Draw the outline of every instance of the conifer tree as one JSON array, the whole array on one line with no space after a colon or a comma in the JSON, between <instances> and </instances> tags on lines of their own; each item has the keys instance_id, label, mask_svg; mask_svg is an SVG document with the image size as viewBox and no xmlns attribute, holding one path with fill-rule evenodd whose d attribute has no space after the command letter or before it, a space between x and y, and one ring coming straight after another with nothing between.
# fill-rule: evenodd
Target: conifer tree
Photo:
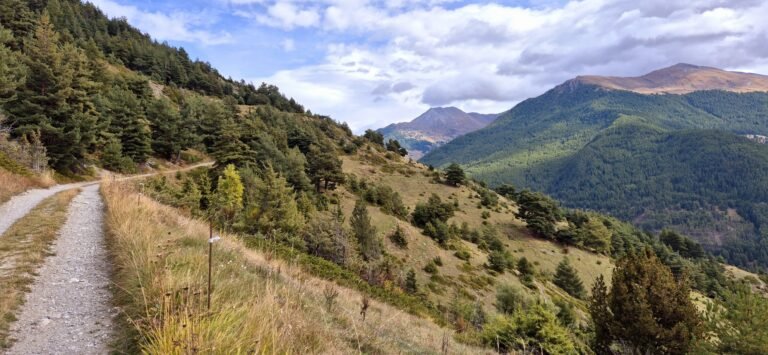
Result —
<instances>
[{"instance_id":1,"label":"conifer tree","mask_svg":"<svg viewBox=\"0 0 768 355\"><path fill-rule=\"evenodd\" d=\"M92 80L87 58L79 49L70 44L62 44L46 12L42 14L36 25L33 36L25 40L25 63L28 69L25 83L17 91L16 97L6 104L15 135L19 136L39 130L43 141L49 153L51 165L59 171L73 171L80 170L85 162L84 157L94 142L97 114L90 98L95 93L96 85Z\"/></svg>"},{"instance_id":2,"label":"conifer tree","mask_svg":"<svg viewBox=\"0 0 768 355\"><path fill-rule=\"evenodd\" d=\"M411 294L415 294L418 292L418 288L415 271L412 267L407 273L406 276L404 284L404 289L407 293Z\"/></svg>"},{"instance_id":3,"label":"conifer tree","mask_svg":"<svg viewBox=\"0 0 768 355\"><path fill-rule=\"evenodd\" d=\"M229 227L234 220L235 216L243 207L243 198L244 188L239 174L234 165L231 164L226 166L222 173L219 177L216 189L213 194L210 209L210 216L223 227Z\"/></svg>"},{"instance_id":4,"label":"conifer tree","mask_svg":"<svg viewBox=\"0 0 768 355\"><path fill-rule=\"evenodd\" d=\"M255 163L252 152L249 146L241 141L237 125L232 120L228 119L221 123L221 130L209 151L216 161L215 169L218 170L228 165L233 165L241 167L252 167Z\"/></svg>"},{"instance_id":5,"label":"conifer tree","mask_svg":"<svg viewBox=\"0 0 768 355\"><path fill-rule=\"evenodd\" d=\"M267 167L261 177L249 172L244 172L243 177L247 186L245 224L250 232L259 232L265 235L271 235L276 231L288 234L297 234L304 224L304 218L298 207L295 197L295 193L285 179L274 171L271 167Z\"/></svg>"},{"instance_id":6,"label":"conifer tree","mask_svg":"<svg viewBox=\"0 0 768 355\"><path fill-rule=\"evenodd\" d=\"M126 122L123 122L120 136L123 146L124 155L131 158L136 163L145 163L152 153L151 142L151 130L148 122L139 109L136 114L129 116Z\"/></svg>"},{"instance_id":7,"label":"conifer tree","mask_svg":"<svg viewBox=\"0 0 768 355\"><path fill-rule=\"evenodd\" d=\"M661 262L651 250L645 250L637 254L631 253L618 261L614 271L611 290L605 298L602 290L594 289L591 309L594 322L607 322L609 332L602 331L598 333L599 343L606 344L610 341L620 342L640 353L675 354L689 353L693 345L693 341L702 335L702 323L697 311L690 298L690 287L684 274L679 281L675 279L670 269ZM610 314L610 318L606 321L606 314Z\"/></svg>"},{"instance_id":8,"label":"conifer tree","mask_svg":"<svg viewBox=\"0 0 768 355\"><path fill-rule=\"evenodd\" d=\"M22 59L18 53L11 50L10 46L13 42L13 36L11 31L4 28L0 24L0 105L14 97L16 89L24 83L26 71L26 67L22 64Z\"/></svg>"},{"instance_id":9,"label":"conifer tree","mask_svg":"<svg viewBox=\"0 0 768 355\"><path fill-rule=\"evenodd\" d=\"M569 259L566 257L558 264L553 282L556 285L572 296L578 298L584 298L584 286L575 269L571 265Z\"/></svg>"},{"instance_id":10,"label":"conifer tree","mask_svg":"<svg viewBox=\"0 0 768 355\"><path fill-rule=\"evenodd\" d=\"M466 182L466 177L464 172L462 168L456 163L451 163L445 170L446 178L446 182L450 185L454 186L458 186Z\"/></svg>"},{"instance_id":11,"label":"conifer tree","mask_svg":"<svg viewBox=\"0 0 768 355\"><path fill-rule=\"evenodd\" d=\"M378 259L381 253L381 246L376 234L376 230L371 223L365 200L359 199L355 205L350 221L355 237L357 238L361 254L366 261L372 261Z\"/></svg>"},{"instance_id":12,"label":"conifer tree","mask_svg":"<svg viewBox=\"0 0 768 355\"><path fill-rule=\"evenodd\" d=\"M185 178L182 185L181 196L181 200L182 206L192 213L197 213L200 207L200 203L202 198L202 193L199 188L197 184L193 179L189 178Z\"/></svg>"},{"instance_id":13,"label":"conifer tree","mask_svg":"<svg viewBox=\"0 0 768 355\"><path fill-rule=\"evenodd\" d=\"M307 159L298 148L295 147L290 149L285 155L285 162L284 173L287 181L298 191L311 191L311 182L306 174Z\"/></svg>"},{"instance_id":14,"label":"conifer tree","mask_svg":"<svg viewBox=\"0 0 768 355\"><path fill-rule=\"evenodd\" d=\"M152 132L152 148L154 152L170 160L179 160L181 151L191 146L193 142L192 132L193 126L188 122L184 122L181 115L168 99L161 98L151 100L147 108L147 116L151 124Z\"/></svg>"},{"instance_id":15,"label":"conifer tree","mask_svg":"<svg viewBox=\"0 0 768 355\"><path fill-rule=\"evenodd\" d=\"M109 140L103 149L101 159L102 166L109 170L120 172L132 172L134 169L134 165L130 158L123 156L122 145L118 139L114 138Z\"/></svg>"},{"instance_id":16,"label":"conifer tree","mask_svg":"<svg viewBox=\"0 0 768 355\"><path fill-rule=\"evenodd\" d=\"M598 354L610 354L610 347L612 340L610 331L612 320L612 315L609 307L608 292L603 276L599 275L594 284L592 290L592 295L590 299L589 309L595 333L595 337L592 346L593 350Z\"/></svg>"},{"instance_id":17,"label":"conifer tree","mask_svg":"<svg viewBox=\"0 0 768 355\"><path fill-rule=\"evenodd\" d=\"M344 177L341 167L341 160L332 153L332 148L322 148L312 145L307 156L309 177L315 186L317 192L321 192L321 187L325 189L329 188L331 184L340 183L344 181Z\"/></svg>"}]
</instances>

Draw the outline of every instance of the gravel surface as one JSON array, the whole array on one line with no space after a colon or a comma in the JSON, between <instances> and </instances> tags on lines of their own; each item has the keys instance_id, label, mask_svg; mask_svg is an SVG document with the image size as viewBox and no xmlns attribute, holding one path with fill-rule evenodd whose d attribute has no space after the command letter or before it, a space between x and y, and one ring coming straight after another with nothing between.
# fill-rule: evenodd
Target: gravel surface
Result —
<instances>
[{"instance_id":1,"label":"gravel surface","mask_svg":"<svg viewBox=\"0 0 768 355\"><path fill-rule=\"evenodd\" d=\"M11 337L17 339L7 354L108 354L112 333L115 310L111 307L110 274L110 268L103 236L103 204L98 185L84 186L82 193L74 198L69 208L67 220L53 246L54 255L47 258L43 266L38 270L39 274L26 297L26 301L19 315L19 320L12 325Z\"/></svg>"},{"instance_id":2,"label":"gravel surface","mask_svg":"<svg viewBox=\"0 0 768 355\"><path fill-rule=\"evenodd\" d=\"M17 221L28 213L36 206L45 199L52 196L61 191L84 186L91 183L77 183L75 184L57 185L47 189L37 189L29 190L12 198L4 204L0 206L0 237Z\"/></svg>"}]
</instances>

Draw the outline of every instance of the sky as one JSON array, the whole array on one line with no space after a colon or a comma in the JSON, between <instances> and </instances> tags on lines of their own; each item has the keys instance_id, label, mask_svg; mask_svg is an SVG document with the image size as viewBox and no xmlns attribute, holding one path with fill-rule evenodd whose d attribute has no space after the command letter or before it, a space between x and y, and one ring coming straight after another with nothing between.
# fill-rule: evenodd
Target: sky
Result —
<instances>
[{"instance_id":1,"label":"sky","mask_svg":"<svg viewBox=\"0 0 768 355\"><path fill-rule=\"evenodd\" d=\"M522 100L539 95L554 86L578 75L634 76L678 63L686 63L768 74L768 0L530 0L524 1L374 0L89 0L111 17L124 17L133 25L157 39L186 49L192 57L209 62L224 75L256 83L269 82L314 112L347 122L355 131L382 127L394 122L409 121L430 107L455 106L469 112L496 113L506 111Z\"/></svg>"}]
</instances>

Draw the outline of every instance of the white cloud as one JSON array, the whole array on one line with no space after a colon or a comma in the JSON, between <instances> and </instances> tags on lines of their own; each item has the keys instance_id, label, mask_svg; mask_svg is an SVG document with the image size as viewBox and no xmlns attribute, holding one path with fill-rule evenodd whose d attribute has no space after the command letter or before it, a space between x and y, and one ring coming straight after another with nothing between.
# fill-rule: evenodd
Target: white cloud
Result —
<instances>
[{"instance_id":1,"label":"white cloud","mask_svg":"<svg viewBox=\"0 0 768 355\"><path fill-rule=\"evenodd\" d=\"M276 84L312 109L346 121L357 130L412 118L414 114L430 105L456 105L465 109L492 112L504 111L523 99L540 94L563 81L581 74L616 75L639 75L651 70L681 62L735 69L765 71L768 66L768 25L764 18L768 12L768 2L753 0L732 1L718 0L685 1L681 0L618 1L602 0L569 1L553 7L556 2L543 2L542 7L528 8L490 4L471 4L450 9L434 5L425 0L417 3L404 1L379 3L361 0L327 0L322 2L294 3L298 7L305 6L322 15L311 26L328 33L346 34L365 39L330 45L323 63L284 71L265 79ZM318 93L321 87L334 91L334 99L330 100ZM392 90L395 83L409 83L407 90Z\"/></svg>"},{"instance_id":2,"label":"white cloud","mask_svg":"<svg viewBox=\"0 0 768 355\"><path fill-rule=\"evenodd\" d=\"M267 8L267 14L250 14L259 22L266 25L277 27L288 30L298 27L312 27L318 24L321 16L314 10L310 8L304 9L298 7L289 1L278 1Z\"/></svg>"},{"instance_id":3,"label":"white cloud","mask_svg":"<svg viewBox=\"0 0 768 355\"><path fill-rule=\"evenodd\" d=\"M110 17L125 17L133 25L150 34L157 40L171 40L201 43L205 45L215 45L228 43L232 42L232 36L225 32L211 32L204 28L213 21L205 14L196 15L180 12L175 12L168 14L156 12L145 12L134 6L124 5L111 0L87 0L98 7Z\"/></svg>"},{"instance_id":4,"label":"white cloud","mask_svg":"<svg viewBox=\"0 0 768 355\"><path fill-rule=\"evenodd\" d=\"M293 39L289 38L285 39L284 39L281 44L284 51L289 52L295 50L295 43Z\"/></svg>"},{"instance_id":5,"label":"white cloud","mask_svg":"<svg viewBox=\"0 0 768 355\"><path fill-rule=\"evenodd\" d=\"M357 131L413 118L431 105L454 105L470 111L500 112L529 97L538 95L567 79L584 74L609 75L639 75L651 70L681 62L747 71L768 72L768 2L761 0L531 0L533 7L503 5L510 2L466 4L451 0L214 0L235 14L283 35L275 35L273 45L286 51L286 59L319 49L325 54L321 59L253 79L271 82L312 110L347 122ZM130 21L157 38L218 43L232 39L228 34L207 32L206 19L182 13L166 15L142 12L131 6L121 6L113 0L92 0L110 15L128 17ZM295 50L311 45L312 51ZM285 60L292 65L308 62Z\"/></svg>"}]
</instances>

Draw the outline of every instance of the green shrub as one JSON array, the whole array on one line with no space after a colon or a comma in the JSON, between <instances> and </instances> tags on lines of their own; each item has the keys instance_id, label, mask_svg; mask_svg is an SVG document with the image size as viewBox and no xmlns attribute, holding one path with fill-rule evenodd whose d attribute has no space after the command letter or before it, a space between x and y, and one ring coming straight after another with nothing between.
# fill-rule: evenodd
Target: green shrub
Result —
<instances>
[{"instance_id":1,"label":"green shrub","mask_svg":"<svg viewBox=\"0 0 768 355\"><path fill-rule=\"evenodd\" d=\"M458 259L466 261L470 260L471 256L471 255L468 251L464 250L459 250L454 253L454 257L455 255Z\"/></svg>"},{"instance_id":2,"label":"green shrub","mask_svg":"<svg viewBox=\"0 0 768 355\"><path fill-rule=\"evenodd\" d=\"M494 348L498 347L501 352L511 352L519 350L539 348L542 353L549 354L573 354L577 352L576 347L567 330L559 324L555 315L542 304L534 304L528 309L515 311L511 316L499 316L490 321L484 328L481 336L485 344Z\"/></svg>"},{"instance_id":3,"label":"green shrub","mask_svg":"<svg viewBox=\"0 0 768 355\"><path fill-rule=\"evenodd\" d=\"M438 270L436 265L432 262L430 262L424 267L424 271L430 274L434 274L438 273Z\"/></svg>"},{"instance_id":4,"label":"green shrub","mask_svg":"<svg viewBox=\"0 0 768 355\"><path fill-rule=\"evenodd\" d=\"M389 237L390 241L397 246L403 249L406 249L408 245L408 242L405 235L406 232L398 225L395 230Z\"/></svg>"}]
</instances>

